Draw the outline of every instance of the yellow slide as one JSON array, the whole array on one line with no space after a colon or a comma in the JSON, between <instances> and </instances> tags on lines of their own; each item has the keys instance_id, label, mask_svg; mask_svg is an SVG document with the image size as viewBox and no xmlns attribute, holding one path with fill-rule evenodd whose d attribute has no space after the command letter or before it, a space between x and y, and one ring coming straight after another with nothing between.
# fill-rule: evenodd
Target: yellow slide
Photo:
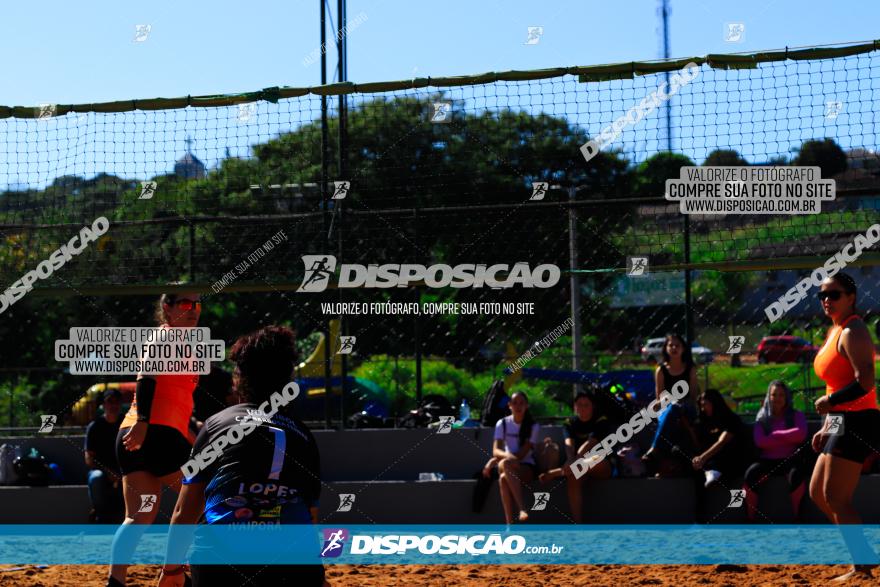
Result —
<instances>
[{"instance_id":1,"label":"yellow slide","mask_svg":"<svg viewBox=\"0 0 880 587\"><path fill-rule=\"evenodd\" d=\"M74 405L71 413L72 425L85 425L95 418L97 411L97 400L102 397L105 390L112 389L119 390L122 395L122 403L131 403L136 386L136 382L121 382L99 383L92 385L86 392Z\"/></svg>"},{"instance_id":2,"label":"yellow slide","mask_svg":"<svg viewBox=\"0 0 880 587\"><path fill-rule=\"evenodd\" d=\"M294 378L317 377L324 377L324 352L326 340L322 332L321 337L315 349L307 359L295 367L294 374ZM330 320L330 335L331 345L330 349L331 357L331 377L341 376L341 355L335 353L339 350L339 330L340 324L338 320Z\"/></svg>"},{"instance_id":3,"label":"yellow slide","mask_svg":"<svg viewBox=\"0 0 880 587\"><path fill-rule=\"evenodd\" d=\"M522 377L522 370L516 370L515 372L505 375L504 382L505 391L509 394L511 394L511 389ZM505 344L505 363L504 367L508 366L518 359L520 355L516 350L514 346L510 341Z\"/></svg>"}]
</instances>

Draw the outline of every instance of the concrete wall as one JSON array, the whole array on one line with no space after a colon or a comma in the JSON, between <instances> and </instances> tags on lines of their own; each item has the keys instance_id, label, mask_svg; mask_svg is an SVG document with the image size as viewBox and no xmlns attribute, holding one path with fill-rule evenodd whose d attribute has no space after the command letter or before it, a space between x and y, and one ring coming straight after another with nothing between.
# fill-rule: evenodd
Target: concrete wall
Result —
<instances>
[{"instance_id":1,"label":"concrete wall","mask_svg":"<svg viewBox=\"0 0 880 587\"><path fill-rule=\"evenodd\" d=\"M327 481L364 480L417 480L420 472L441 472L449 479L467 479L480 469L491 456L493 430L488 428L455 429L449 434L439 434L427 429L405 429L338 431L314 431L322 461L322 477ZM0 438L0 444L7 442L22 445L25 452L35 446L49 461L58 463L65 473L66 483L84 484L88 472L83 460L84 437L73 437L48 436L32 438ZM561 442L562 432L560 426L544 427L545 434Z\"/></svg>"},{"instance_id":2,"label":"concrete wall","mask_svg":"<svg viewBox=\"0 0 880 587\"><path fill-rule=\"evenodd\" d=\"M324 486L321 502L321 523L501 523L503 518L497 482L493 484L484 510L473 514L471 504L475 482L472 478L490 456L493 430L485 429L459 429L443 435L427 430L315 431L322 457ZM729 490L742 487L740 479L725 479L701 501L691 479L614 479L584 483L584 519L589 523L694 523L700 507L703 519L715 523L737 523L745 520L745 508L728 508ZM60 464L75 485L44 488L0 487L0 523L85 523L89 506L82 455L83 437L47 437L27 439L0 439L0 444L10 441L37 448L51 460ZM572 522L563 479L547 487L535 483L524 490L530 506L536 491L550 491L551 497L547 510L532 512L535 523L568 523ZM777 523L792 523L792 514L784 479L774 478L761 490L760 519ZM856 494L856 507L868 523L880 523L880 475L863 476ZM341 492L355 494L355 504L350 512L336 512ZM823 516L806 497L803 521L824 522ZM168 522L175 495L167 493L160 508L160 521ZM418 472L441 472L447 480L438 482L417 482ZM561 427L544 427L544 434L561 441ZM643 443L651 439L647 433L640 436Z\"/></svg>"},{"instance_id":3,"label":"concrete wall","mask_svg":"<svg viewBox=\"0 0 880 587\"><path fill-rule=\"evenodd\" d=\"M482 468L491 455L493 429L488 428L457 429L448 434L439 434L427 429L391 429L344 431L314 431L322 459L322 478L327 481L417 480L420 472L436 472L444 474L447 479L469 479ZM9 442L21 444L27 450L33 445L51 461L59 464L65 473L67 483L77 484L85 483L87 472L82 456L84 437L45 436L25 439L0 438L0 443ZM558 426L542 426L542 437L549 436L562 444L562 429ZM653 432L645 429L636 439L643 446L648 446ZM810 423L811 431L817 429L818 423Z\"/></svg>"},{"instance_id":4,"label":"concrete wall","mask_svg":"<svg viewBox=\"0 0 880 587\"><path fill-rule=\"evenodd\" d=\"M493 483L487 502L480 513L472 513L473 479L433 482L401 481L341 482L326 484L322 492L319 522L325 524L456 524L504 523L497 482ZM587 483L584 488L584 523L631 524L689 524L697 521L697 500L694 484L686 479L614 479ZM62 524L86 523L89 503L86 487L81 485L42 488L0 487L0 523L17 524L49 523ZM760 491L759 520L765 523L787 524L793 522L785 480L773 477ZM531 511L531 521L544 524L567 524L572 522L564 482L548 487L537 485L525 489L526 505L531 508L533 491L549 491L551 495L546 511ZM745 507L729 508L729 488L719 486L710 490L702 506L702 518L712 524L745 523ZM880 475L868 475L861 478L855 497L855 505L866 524L880 524ZM810 500L804 497L802 523L828 523ZM161 502L159 523L168 523L176 496L166 490ZM355 494L355 499L351 512L337 512L340 493ZM739 487L739 480L731 480L730 487Z\"/></svg>"}]
</instances>

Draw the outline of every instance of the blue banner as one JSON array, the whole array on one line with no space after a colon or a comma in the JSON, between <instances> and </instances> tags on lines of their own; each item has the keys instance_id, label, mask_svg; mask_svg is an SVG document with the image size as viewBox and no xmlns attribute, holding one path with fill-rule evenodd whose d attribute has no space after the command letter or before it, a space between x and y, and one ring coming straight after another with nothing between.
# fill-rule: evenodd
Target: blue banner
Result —
<instances>
[{"instance_id":1,"label":"blue banner","mask_svg":"<svg viewBox=\"0 0 880 587\"><path fill-rule=\"evenodd\" d=\"M1 525L0 529L0 564L110 564L161 564L171 543L169 563L218 564L586 564L863 564L880 564L880 525L831 526L827 525L716 525L518 525L509 527L494 525L358 525L342 526L276 525L124 526L78 525Z\"/></svg>"}]
</instances>

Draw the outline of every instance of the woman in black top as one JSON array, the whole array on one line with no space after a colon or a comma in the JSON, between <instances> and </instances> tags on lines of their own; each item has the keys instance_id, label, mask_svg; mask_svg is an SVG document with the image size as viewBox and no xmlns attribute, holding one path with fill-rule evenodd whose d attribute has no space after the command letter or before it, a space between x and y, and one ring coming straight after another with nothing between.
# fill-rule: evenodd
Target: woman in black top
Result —
<instances>
[{"instance_id":1,"label":"woman in black top","mask_svg":"<svg viewBox=\"0 0 880 587\"><path fill-rule=\"evenodd\" d=\"M576 460L588 454L591 449L605 438L615 432L617 424L604 414L597 397L602 391L591 388L577 393L574 400L575 415L567 419L563 427L566 460L562 467L549 470L539 476L540 483L547 483L554 479L565 476L569 503L575 523L581 523L583 516L582 497L583 481L587 479L609 479L612 475L614 454L594 465L580 478L575 477L570 467Z\"/></svg>"},{"instance_id":2,"label":"woman in black top","mask_svg":"<svg viewBox=\"0 0 880 587\"><path fill-rule=\"evenodd\" d=\"M662 412L658 419L657 429L650 449L642 458L649 463L658 464L660 460L692 454L697 441L693 426L696 416L696 404L695 399L699 393L696 365L693 360L690 346L680 334L670 333L666 337L663 349L663 360L655 370L655 393L658 401L663 391L670 391L677 381L687 382L689 389L688 396L679 402L671 404Z\"/></svg>"},{"instance_id":3,"label":"woman in black top","mask_svg":"<svg viewBox=\"0 0 880 587\"><path fill-rule=\"evenodd\" d=\"M699 398L699 413L696 424L699 452L692 460L693 470L704 471L706 488L723 477L737 477L741 475L752 458L750 435L740 419L728 406L719 392L714 389L708 389Z\"/></svg>"}]
</instances>

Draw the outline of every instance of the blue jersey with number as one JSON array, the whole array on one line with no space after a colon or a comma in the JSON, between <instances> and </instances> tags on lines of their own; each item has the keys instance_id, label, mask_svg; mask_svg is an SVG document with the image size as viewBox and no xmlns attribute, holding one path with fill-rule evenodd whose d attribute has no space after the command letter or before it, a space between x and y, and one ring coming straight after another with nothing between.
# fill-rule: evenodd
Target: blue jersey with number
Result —
<instances>
[{"instance_id":1,"label":"blue jersey with number","mask_svg":"<svg viewBox=\"0 0 880 587\"><path fill-rule=\"evenodd\" d=\"M257 405L245 403L227 408L207 419L193 446L190 463L201 469L193 477L184 479L185 484L206 482L204 521L209 524L286 524L311 523L309 508L317 505L321 487L319 454L313 435L299 419L278 413L270 418L259 411Z\"/></svg>"}]
</instances>

